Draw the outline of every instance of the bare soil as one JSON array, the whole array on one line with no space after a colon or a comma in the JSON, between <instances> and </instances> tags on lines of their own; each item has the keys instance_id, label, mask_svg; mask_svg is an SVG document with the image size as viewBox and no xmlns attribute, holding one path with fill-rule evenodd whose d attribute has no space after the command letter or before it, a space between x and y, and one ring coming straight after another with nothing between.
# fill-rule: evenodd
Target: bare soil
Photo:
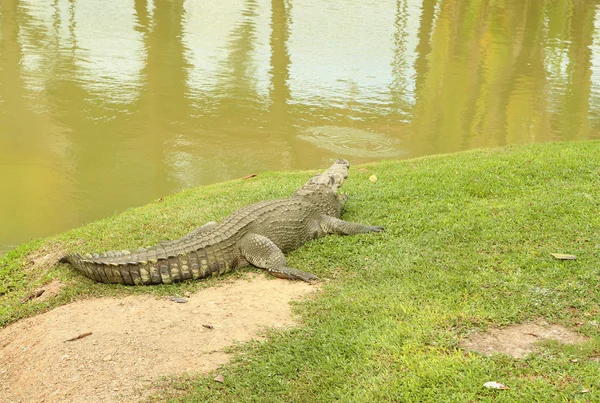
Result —
<instances>
[{"instance_id":1,"label":"bare soil","mask_svg":"<svg viewBox=\"0 0 600 403\"><path fill-rule=\"evenodd\" d=\"M538 342L545 340L555 340L564 344L575 344L584 343L590 339L559 325L550 325L543 321L539 321L534 323L527 323L510 326L500 329L492 329L486 332L475 334L461 342L461 347L471 351L475 351L485 355L491 355L500 353L509 355L516 358L522 358L534 351Z\"/></svg>"},{"instance_id":2,"label":"bare soil","mask_svg":"<svg viewBox=\"0 0 600 403\"><path fill-rule=\"evenodd\" d=\"M57 264L61 258L67 251L66 247L59 243L49 242L37 250L28 254L24 261L24 266L28 272L38 272L43 271Z\"/></svg>"},{"instance_id":3,"label":"bare soil","mask_svg":"<svg viewBox=\"0 0 600 403\"><path fill-rule=\"evenodd\" d=\"M20 321L0 330L0 401L21 402L79 402L138 401L152 394L152 383L162 376L205 373L215 369L229 360L230 356L222 350L233 343L258 338L265 328L282 328L294 325L289 302L317 289L315 285L269 278L262 275L248 275L244 278L202 290L186 298L187 303L178 303L169 299L158 299L146 296L131 296L124 298L103 298L78 301L37 316Z\"/></svg>"}]
</instances>

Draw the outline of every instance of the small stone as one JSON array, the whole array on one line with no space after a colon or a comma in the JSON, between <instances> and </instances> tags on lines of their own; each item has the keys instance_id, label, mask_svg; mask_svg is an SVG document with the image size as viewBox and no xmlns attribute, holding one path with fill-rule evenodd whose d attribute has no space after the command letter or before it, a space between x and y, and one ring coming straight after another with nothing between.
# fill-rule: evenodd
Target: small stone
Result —
<instances>
[{"instance_id":1,"label":"small stone","mask_svg":"<svg viewBox=\"0 0 600 403\"><path fill-rule=\"evenodd\" d=\"M112 359L112 355L108 355L104 357L103 360L103 361L108 362L106 361L111 361Z\"/></svg>"},{"instance_id":2,"label":"small stone","mask_svg":"<svg viewBox=\"0 0 600 403\"><path fill-rule=\"evenodd\" d=\"M224 381L224 376L220 374L218 375L214 378L214 381L221 383L225 382Z\"/></svg>"},{"instance_id":3,"label":"small stone","mask_svg":"<svg viewBox=\"0 0 600 403\"><path fill-rule=\"evenodd\" d=\"M185 299L183 298L173 297L168 298L172 301L179 303L186 303L189 302Z\"/></svg>"}]
</instances>

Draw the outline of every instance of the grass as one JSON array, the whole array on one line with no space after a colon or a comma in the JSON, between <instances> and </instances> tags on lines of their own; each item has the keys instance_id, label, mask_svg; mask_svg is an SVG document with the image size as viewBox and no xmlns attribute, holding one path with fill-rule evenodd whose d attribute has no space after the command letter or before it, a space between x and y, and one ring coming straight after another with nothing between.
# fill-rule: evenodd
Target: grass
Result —
<instances>
[{"instance_id":1,"label":"grass","mask_svg":"<svg viewBox=\"0 0 600 403\"><path fill-rule=\"evenodd\" d=\"M235 361L220 370L226 382L212 382L213 376L174 379L163 383L162 398L174 401L299 402L500 402L599 401L598 364L600 353L600 294L600 141L519 146L354 167L344 188L351 198L343 217L347 220L386 226L386 233L347 237L328 237L310 243L287 257L290 265L328 279L320 296L296 304L295 309L302 316L303 326L291 330L271 332L267 341L238 345ZM71 300L94 295L122 295L135 293L176 294L213 284L216 280L155 287L127 287L96 284L75 273L66 264L33 270L22 262L31 251L65 247L83 250L76 240L85 239L85 250L134 247L180 236L201 222L220 219L235 209L258 200L287 196L310 176L306 172L268 173L247 181L239 180L187 191L46 240L25 245L0 259L0 326ZM551 343L523 360L501 355L486 357L459 349L459 340L478 330L539 319L569 327L591 337L589 342L575 347ZM27 293L50 278L58 278L69 285L55 300L42 304L20 302ZM488 390L481 386L488 381L499 381L511 387L507 391ZM553 252L576 254L576 261L559 261L549 255ZM375 184L368 180L374 173L379 178Z\"/></svg>"}]
</instances>

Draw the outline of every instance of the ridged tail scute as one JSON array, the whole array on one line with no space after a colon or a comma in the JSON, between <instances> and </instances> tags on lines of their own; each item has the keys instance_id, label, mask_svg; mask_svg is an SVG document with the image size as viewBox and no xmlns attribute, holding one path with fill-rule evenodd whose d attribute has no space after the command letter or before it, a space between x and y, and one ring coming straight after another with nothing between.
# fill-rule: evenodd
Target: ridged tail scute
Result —
<instances>
[{"instance_id":1,"label":"ridged tail scute","mask_svg":"<svg viewBox=\"0 0 600 403\"><path fill-rule=\"evenodd\" d=\"M155 260L154 264L149 262L139 261L131 259L123 259L123 254L118 255L112 251L107 254L82 256L78 254L70 254L63 257L60 262L69 263L84 275L98 282L110 284L141 285L146 285L166 283L171 283L170 278L164 278L158 274L156 267L152 268L148 266L156 266L159 262Z\"/></svg>"},{"instance_id":2,"label":"ridged tail scute","mask_svg":"<svg viewBox=\"0 0 600 403\"><path fill-rule=\"evenodd\" d=\"M84 275L89 278L98 282L110 284L140 285L144 283L140 281L131 273L136 271L138 264L134 262L121 264L111 263L99 261L100 257L96 258L90 255L84 256L77 254L68 254L60 260L64 263L69 263Z\"/></svg>"},{"instance_id":3,"label":"ridged tail scute","mask_svg":"<svg viewBox=\"0 0 600 403\"><path fill-rule=\"evenodd\" d=\"M184 249L175 250L170 246L156 245L151 248L141 248L137 250L104 253L91 255L69 254L62 257L61 262L70 264L87 277L98 282L110 284L141 285L169 284L186 280L204 278L219 270L219 265L208 266L206 259L199 259L198 254L207 252L194 251L186 253Z\"/></svg>"}]
</instances>

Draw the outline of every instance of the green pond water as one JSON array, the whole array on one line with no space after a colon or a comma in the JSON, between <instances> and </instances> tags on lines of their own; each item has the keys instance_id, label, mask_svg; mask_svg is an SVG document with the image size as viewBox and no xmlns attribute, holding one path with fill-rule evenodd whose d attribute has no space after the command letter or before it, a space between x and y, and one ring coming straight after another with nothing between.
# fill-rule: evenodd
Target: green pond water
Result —
<instances>
[{"instance_id":1,"label":"green pond water","mask_svg":"<svg viewBox=\"0 0 600 403\"><path fill-rule=\"evenodd\" d=\"M205 0L201 1L165 0L0 0L0 252L36 237L47 236L186 188L237 178L262 171L328 167L333 158L344 157L354 164L385 159L402 159L474 148L547 141L600 138L600 7L595 1L355 0Z\"/></svg>"}]
</instances>

